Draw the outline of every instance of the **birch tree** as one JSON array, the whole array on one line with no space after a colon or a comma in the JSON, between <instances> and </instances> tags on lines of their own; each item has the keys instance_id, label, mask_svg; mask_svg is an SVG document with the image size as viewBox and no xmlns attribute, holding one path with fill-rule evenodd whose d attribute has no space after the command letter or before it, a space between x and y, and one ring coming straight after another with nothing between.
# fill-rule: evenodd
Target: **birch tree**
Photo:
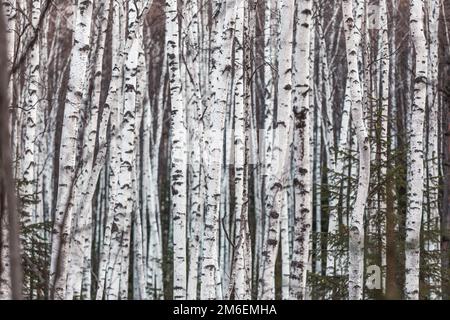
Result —
<instances>
[{"instance_id":1,"label":"birch tree","mask_svg":"<svg viewBox=\"0 0 450 320\"><path fill-rule=\"evenodd\" d=\"M76 175L76 168L77 144L79 125L79 114L83 101L83 90L86 83L86 72L88 56L90 45L92 10L92 1L79 2L74 9L76 13L75 24L73 32L73 46L70 65L70 73L67 96L67 102L65 106L63 126L61 141L59 167L58 196L56 206L56 213L52 236L52 246L50 276L50 283L51 297L55 299L62 299L65 295L65 277L67 270L68 254L69 242L72 224L73 214L73 199L71 193Z\"/></svg>"},{"instance_id":2,"label":"birch tree","mask_svg":"<svg viewBox=\"0 0 450 320\"><path fill-rule=\"evenodd\" d=\"M2 172L0 180L2 204L0 212L1 222L2 241L6 240L8 243L8 251L6 257L9 261L1 265L2 268L9 268L6 274L10 279L3 279L4 271L1 272L2 278L0 278L2 282L0 295L1 299L10 298L18 300L22 298L22 269L20 253L20 243L19 238L20 232L15 190L13 189L14 183L12 173L12 161L10 151L8 116L7 116L9 105L8 98L8 81L7 74L3 73L0 77L0 117L1 121L0 148L1 152L0 161L1 166L0 171ZM7 27L4 19L3 6L0 6L0 43L7 43ZM9 70L8 65L8 58L5 46L0 47L0 67L4 70ZM4 224L7 220L8 232L4 237ZM5 257L3 251L6 246L2 245L2 261ZM11 287L4 286L3 280L7 280L7 284Z\"/></svg>"},{"instance_id":3,"label":"birch tree","mask_svg":"<svg viewBox=\"0 0 450 320\"><path fill-rule=\"evenodd\" d=\"M449 9L445 2L434 0L386 1L269 0L265 1L186 0L182 1L22 1L8 0L1 3L6 23L0 25L0 63L4 70L0 84L0 298L89 300L214 299L444 299L447 295L449 182L448 175L448 77Z\"/></svg>"},{"instance_id":4,"label":"birch tree","mask_svg":"<svg viewBox=\"0 0 450 320\"><path fill-rule=\"evenodd\" d=\"M187 206L186 191L187 167L187 146L186 113L183 100L180 67L180 48L177 1L167 1L166 8L167 57L169 72L169 79L171 103L171 123L172 145L171 166L171 187L174 242L174 299L186 299L187 273L186 238L187 234L186 229L186 210Z\"/></svg>"},{"instance_id":5,"label":"birch tree","mask_svg":"<svg viewBox=\"0 0 450 320\"><path fill-rule=\"evenodd\" d=\"M424 152L424 143L423 134L427 84L428 79L427 66L427 43L425 35L424 22L424 1L414 0L410 4L410 30L415 56L414 91L411 113L411 125L409 135L410 139L409 144L409 156L411 160L408 175L408 197L406 223L405 264L405 295L407 299L419 299L420 237L423 203Z\"/></svg>"},{"instance_id":6,"label":"birch tree","mask_svg":"<svg viewBox=\"0 0 450 320\"><path fill-rule=\"evenodd\" d=\"M312 178L310 160L310 142L311 136L310 127L311 115L309 98L310 84L309 53L310 55L310 37L312 26L312 1L305 1L301 2L297 2L297 8L296 33L293 61L293 88L294 136L294 181L295 202L294 221L294 240L290 274L290 297L293 299L301 299L305 297L306 291L307 265L308 266L310 239L312 224Z\"/></svg>"},{"instance_id":7,"label":"birch tree","mask_svg":"<svg viewBox=\"0 0 450 320\"><path fill-rule=\"evenodd\" d=\"M287 183L288 165L288 148L291 135L291 101L292 81L291 77L292 57L293 25L294 21L294 1L287 1L282 3L281 7L277 12L278 19L284 17L277 32L278 42L278 55L280 58L278 64L278 101L277 118L275 122L274 133L274 141L271 158L271 163L274 165L268 175L269 180L266 189L265 202L267 215L265 225L262 256L262 269L259 278L259 285L258 294L260 299L275 299L275 285L274 281L275 265L275 260L277 255L278 249L280 229L280 215L283 199L283 191Z\"/></svg>"},{"instance_id":8,"label":"birch tree","mask_svg":"<svg viewBox=\"0 0 450 320\"><path fill-rule=\"evenodd\" d=\"M245 69L241 68L234 74L234 124L235 128L234 133L234 165L235 175L234 179L235 189L235 243L232 274L230 284L231 288L234 289L234 294L235 298L241 300L251 298L251 276L250 272L251 268L250 252L249 243L250 239L248 221L248 129L249 125L248 116L249 105L248 94L248 57L246 53L248 49L246 45L249 40L247 32L248 25L249 5L245 2L241 2L237 4L235 25L235 56L234 65L246 65Z\"/></svg>"},{"instance_id":9,"label":"birch tree","mask_svg":"<svg viewBox=\"0 0 450 320\"><path fill-rule=\"evenodd\" d=\"M351 2L347 0L343 0L342 7L346 39L347 65L348 70L347 81L349 80L350 92L345 93L350 95L352 106L351 112L356 131L359 153L359 174L356 201L350 217L349 256L349 299L354 300L358 300L362 299L363 290L364 244L364 213L366 206L369 185L370 169L370 149L368 136L366 127L363 117L361 86L357 59L359 47L360 35L359 30L355 28L355 20L353 14L353 7Z\"/></svg>"},{"instance_id":10,"label":"birch tree","mask_svg":"<svg viewBox=\"0 0 450 320\"><path fill-rule=\"evenodd\" d=\"M210 63L208 79L209 93L207 104L208 112L207 124L205 128L205 149L208 154L204 154L205 164L205 186L207 186L203 242L201 275L202 279L200 299L221 299L221 293L218 287L222 285L218 275L219 268L218 261L219 257L217 247L218 241L220 189L223 150L222 141L230 75L231 56L232 34L234 21L235 1L229 1L225 2L218 0L213 3L214 17L211 28Z\"/></svg>"},{"instance_id":11,"label":"birch tree","mask_svg":"<svg viewBox=\"0 0 450 320\"><path fill-rule=\"evenodd\" d=\"M432 239L425 245L425 249L431 256L430 266L432 275L429 277L429 281L431 293L430 297L434 299L440 297L440 292L441 280L439 274L441 269L440 248L440 242L437 238L440 228L440 221L438 203L439 182L438 181L440 175L439 170L438 152L439 146L439 125L438 123L440 102L438 90L438 56L439 44L438 21L441 11L439 1L428 1L428 27L429 31L428 64L427 68L429 84L427 88L428 127L426 155L427 169L427 179L428 183L427 188L427 205L428 217L424 217L427 225L426 228Z\"/></svg>"}]
</instances>

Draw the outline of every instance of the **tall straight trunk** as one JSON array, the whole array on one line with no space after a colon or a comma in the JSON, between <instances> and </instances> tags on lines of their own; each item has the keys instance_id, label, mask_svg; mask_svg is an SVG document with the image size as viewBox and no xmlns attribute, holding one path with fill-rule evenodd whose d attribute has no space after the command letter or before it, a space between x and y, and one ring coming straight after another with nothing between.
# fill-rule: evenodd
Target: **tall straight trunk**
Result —
<instances>
[{"instance_id":1,"label":"tall straight trunk","mask_svg":"<svg viewBox=\"0 0 450 320\"><path fill-rule=\"evenodd\" d=\"M278 3L274 0L265 1L264 16L264 59L266 62L264 66L264 89L264 136L261 144L262 148L261 153L262 162L263 194L263 201L268 189L270 167L272 166L271 159L273 146L274 130L274 118L276 91L276 77L273 66L277 65L277 31L278 21L276 13ZM258 217L256 232L256 246L254 264L255 262L255 270L258 270L257 276L259 276L261 269L261 254L265 233L265 224L268 214L265 210L265 206L263 202L262 207L262 211Z\"/></svg>"},{"instance_id":2,"label":"tall straight trunk","mask_svg":"<svg viewBox=\"0 0 450 320\"><path fill-rule=\"evenodd\" d=\"M171 0L166 3L166 32L167 54L169 73L169 78L171 109L171 144L172 148L171 161L171 206L173 221L173 244L174 256L173 261L174 267L173 299L186 299L187 272L186 239L186 221L187 201L186 197L187 163L187 144L186 113L183 99L180 69L180 49L178 15L179 10L176 0Z\"/></svg>"},{"instance_id":3,"label":"tall straight trunk","mask_svg":"<svg viewBox=\"0 0 450 320\"><path fill-rule=\"evenodd\" d=\"M221 178L223 151L223 138L230 80L231 74L229 66L231 65L233 24L235 8L235 1L225 1L217 0L212 4L215 15L212 22L211 31L209 81L210 92L207 103L207 123L205 129L205 148L204 152L205 166L206 205L205 210L204 230L202 252L201 279L201 299L221 299L221 294L218 288L221 284L218 276L219 270L219 217L221 193Z\"/></svg>"},{"instance_id":4,"label":"tall straight trunk","mask_svg":"<svg viewBox=\"0 0 450 320\"><path fill-rule=\"evenodd\" d=\"M427 78L427 66L428 62L427 55L427 43L425 35L424 20L424 0L411 0L410 7L410 31L415 54L414 91L411 113L411 118L410 129L408 133L410 139L409 144L408 157L410 160L408 179L408 196L406 222L405 277L405 297L410 300L419 299L420 250L420 234L422 222L423 198L424 158L424 138L423 133L426 102Z\"/></svg>"},{"instance_id":5,"label":"tall straight trunk","mask_svg":"<svg viewBox=\"0 0 450 320\"><path fill-rule=\"evenodd\" d=\"M398 216L398 203L395 198L395 186L393 177L390 174L386 176L386 265L386 280L385 291L387 299L394 299L399 296L399 292L396 278L397 266L396 231ZM390 46L389 50L390 60L389 94L388 133L388 140L387 161L386 165L389 172L393 166L392 160L394 152L397 148L398 142L397 134L398 130L397 123L398 115L396 88L397 63L396 42L397 23L396 19L398 14L398 0L391 0L390 8L388 7L391 16L389 35Z\"/></svg>"},{"instance_id":6,"label":"tall straight trunk","mask_svg":"<svg viewBox=\"0 0 450 320\"><path fill-rule=\"evenodd\" d=\"M281 211L280 232L281 260L281 299L285 300L289 299L290 294L289 291L290 274L291 256L290 249L289 224L289 211L290 196L288 192L284 192L284 196L283 203Z\"/></svg>"},{"instance_id":7,"label":"tall straight trunk","mask_svg":"<svg viewBox=\"0 0 450 320\"><path fill-rule=\"evenodd\" d=\"M323 103L325 100L323 96L323 87L321 82L323 78L323 64L321 52L321 48L316 46L316 50L319 49L318 66L318 74L311 79L314 84L313 104L315 113L314 124L314 131L313 166L313 178L314 200L313 204L314 208L314 218L315 233L313 239L313 258L314 264L313 269L316 274L322 275L322 210L322 179L324 170L323 169L323 131L324 128L322 119ZM320 46L320 37L317 45ZM315 27L312 32L317 32Z\"/></svg>"},{"instance_id":8,"label":"tall straight trunk","mask_svg":"<svg viewBox=\"0 0 450 320\"><path fill-rule=\"evenodd\" d=\"M450 267L450 164L450 89L450 60L447 60L447 65L443 68L444 72L447 76L443 77L442 82L447 84L445 87L448 93L443 97L443 106L447 106L446 111L442 110L442 127L445 137L442 142L443 144L443 159L444 169L443 176L444 186L442 204L443 209L442 212L442 237L441 248L443 255L442 265L444 270L448 270ZM442 283L443 291L447 293L443 298L450 298L450 279L448 278ZM447 57L450 57L450 48L447 46ZM447 37L447 43L450 43L450 42ZM448 32L450 32L449 28Z\"/></svg>"},{"instance_id":9,"label":"tall straight trunk","mask_svg":"<svg viewBox=\"0 0 450 320\"><path fill-rule=\"evenodd\" d=\"M110 263L112 269L110 275L106 280L106 295L108 299L126 299L128 294L128 273L131 218L135 208L135 200L136 194L133 181L134 175L135 148L136 106L137 71L139 52L139 38L130 39L131 45L127 54L124 67L124 85L122 117L120 124L120 137L118 142L120 146L120 156L118 172L118 189L112 204L112 212L114 219L112 226L111 241Z\"/></svg>"},{"instance_id":10,"label":"tall straight trunk","mask_svg":"<svg viewBox=\"0 0 450 320\"><path fill-rule=\"evenodd\" d=\"M96 53L95 65L93 67L93 83L94 91L91 98L90 107L87 111L87 119L88 123L84 129L84 138L83 138L81 171L77 180L73 191L74 195L74 211L77 215L77 219L74 227L71 248L71 254L72 258L69 269L69 275L67 281L66 299L80 298L81 294L83 274L83 265L85 260L89 258L86 254L90 256L90 252L86 252L86 245L92 241L91 237L89 220L92 221L92 206L87 204L92 202L93 195L97 184L98 175L92 175L95 164L100 167L101 159L94 159L95 146L98 135L98 116L100 104L103 59L106 43L106 35L108 23L110 6L110 1L105 1L100 18L100 29L98 32L98 46ZM108 112L110 108L104 107L102 115L109 116ZM100 145L102 145L102 137L98 138Z\"/></svg>"},{"instance_id":11,"label":"tall straight trunk","mask_svg":"<svg viewBox=\"0 0 450 320\"><path fill-rule=\"evenodd\" d=\"M382 281L382 289L384 293L386 289L386 210L387 212L386 196L387 192L386 183L382 183L387 180L388 139L389 103L389 92L390 88L389 83L390 72L389 49L389 41L387 7L387 0L382 0L380 3L380 12L379 10L380 20L381 41L380 50L380 76L381 88L380 92L381 106L381 110L378 114L380 115L380 132L379 151L380 155L379 159L380 173L379 183L384 184L378 195L378 203L379 227L378 225L380 244L381 248L379 250L381 257Z\"/></svg>"},{"instance_id":12,"label":"tall straight trunk","mask_svg":"<svg viewBox=\"0 0 450 320\"><path fill-rule=\"evenodd\" d=\"M248 46L249 39L248 28L248 15L252 13L247 11L249 7L247 2L240 2L237 7L235 23L235 58L234 63L236 67L234 78L234 105L235 109L234 116L234 167L235 171L234 175L235 207L234 215L235 219L235 244L230 288L234 289L234 297L239 300L250 299L251 295L251 256L247 256L250 238L249 237L248 214L248 161L249 157L248 152L248 135L250 102L250 97L248 72L251 67L247 54L250 48Z\"/></svg>"},{"instance_id":13,"label":"tall straight trunk","mask_svg":"<svg viewBox=\"0 0 450 320\"><path fill-rule=\"evenodd\" d=\"M322 65L322 76L319 80L323 82L324 90L324 101L325 108L324 112L320 114L320 118L323 123L323 127L327 172L328 184L330 188L339 184L337 175L342 172L337 167L339 156L338 150L346 151L346 145L344 146L338 141L339 149L335 149L334 126L334 119L332 109L333 104L332 77L326 43L323 23L326 19L323 16L324 21L319 24L318 28L319 42L319 49ZM327 235L326 262L325 271L327 276L333 276L335 273L336 261L335 246L329 237L335 237L338 230L338 197L330 193L328 201L329 210ZM341 126L341 138L343 133L347 134L348 128L348 120L349 110L345 110L346 105L344 101L344 109L342 115ZM345 137L345 144L347 140Z\"/></svg>"},{"instance_id":14,"label":"tall straight trunk","mask_svg":"<svg viewBox=\"0 0 450 320\"><path fill-rule=\"evenodd\" d=\"M162 68L163 72L160 81L160 89L158 93L156 102L157 112L154 123L155 129L151 128L153 134L152 139L150 163L151 167L151 171L149 172L152 191L152 196L149 200L151 209L149 218L150 230L150 236L148 248L148 257L149 263L147 267L147 281L151 281L151 287L149 286L150 293L155 299L159 299L163 297L163 255L162 238L163 232L161 222L161 209L159 199L158 180L160 167L159 164L159 152L162 143L163 129L163 122L167 105L166 96L166 88L167 56L163 50L162 59ZM153 126L153 119L151 123Z\"/></svg>"},{"instance_id":15,"label":"tall straight trunk","mask_svg":"<svg viewBox=\"0 0 450 320\"><path fill-rule=\"evenodd\" d=\"M294 11L294 0L289 0L282 3L281 7L277 12L277 18L281 20L280 27L277 32L279 60L278 65L278 104L276 124L274 128L274 140L271 158L272 165L268 174L268 182L266 186L265 203L266 222L265 222L261 273L259 276L259 287L258 294L260 299L275 299L275 263L278 252L280 232L280 216L283 200L283 193L286 187L289 170L289 147L292 134L291 128L292 114L291 100L292 84L291 74L292 68L292 54Z\"/></svg>"},{"instance_id":16,"label":"tall straight trunk","mask_svg":"<svg viewBox=\"0 0 450 320\"><path fill-rule=\"evenodd\" d=\"M440 4L438 0L428 0L428 7L429 48L428 53L429 64L428 68L429 82L427 98L428 109L428 133L426 162L427 164L428 211L428 215L425 219L426 229L429 234L429 239L425 245L425 249L429 254L429 258L427 262L431 273L427 280L430 287L430 298L435 299L441 297L441 264L440 231L439 196L439 178L440 174L439 165L439 123L438 119L440 110L440 98L438 89L439 61L439 57L438 53L439 47L439 37L438 30L440 11Z\"/></svg>"},{"instance_id":17,"label":"tall straight trunk","mask_svg":"<svg viewBox=\"0 0 450 320\"><path fill-rule=\"evenodd\" d=\"M306 292L307 267L310 249L310 239L312 224L312 177L310 159L310 142L311 136L310 123L311 119L310 102L310 66L310 41L312 25L312 0L297 2L297 5L296 34L293 59L293 92L294 132L293 151L294 179L293 183L295 199L293 246L290 274L290 299L304 299Z\"/></svg>"},{"instance_id":18,"label":"tall straight trunk","mask_svg":"<svg viewBox=\"0 0 450 320\"><path fill-rule=\"evenodd\" d=\"M364 215L368 193L370 173L370 149L368 136L363 117L361 84L360 80L358 64L358 57L360 38L360 31L355 26L355 21L353 15L353 7L350 0L343 0L342 5L344 24L346 39L347 66L348 70L347 80L350 84L350 92L345 93L350 95L352 105L351 109L352 117L359 149L359 174L356 200L350 218L349 233L349 281L348 286L350 300L360 300L363 296L364 250Z\"/></svg>"},{"instance_id":19,"label":"tall straight trunk","mask_svg":"<svg viewBox=\"0 0 450 320\"><path fill-rule=\"evenodd\" d=\"M40 96L40 50L39 41L36 41L32 46L29 52L27 74L28 78L26 84L24 99L25 101L22 119L23 151L22 151L23 157L20 162L21 168L21 173L18 178L21 180L20 185L21 214L24 220L25 225L29 225L36 221L35 216L36 211L37 185L36 161L38 156L38 150L36 144L36 128L38 112L42 112L39 107ZM31 4L31 23L33 30L38 27L40 15L40 0L33 0ZM34 31L31 31L29 37L31 38Z\"/></svg>"},{"instance_id":20,"label":"tall straight trunk","mask_svg":"<svg viewBox=\"0 0 450 320\"><path fill-rule=\"evenodd\" d=\"M0 173L0 186L2 199L0 199L0 218L8 217L1 222L0 234L2 242L7 240L8 244L8 256L9 260L4 264L0 265L2 267L10 268L8 275L10 279L11 288L6 292L0 292L0 297L11 298L17 300L22 298L22 270L19 235L20 235L19 218L16 202L17 201L12 172L12 164L10 140L8 111L9 107L8 86L8 79L6 71L0 75ZM0 43L4 44L7 43L7 29L3 13L3 6L0 6ZM0 68L5 71L9 70L9 66L6 46L0 46ZM8 230L7 237L3 236L5 230ZM3 225L7 219L7 229ZM4 255L0 256L3 262ZM1 247L3 252L4 246ZM3 285L0 289L4 289Z\"/></svg>"},{"instance_id":21,"label":"tall straight trunk","mask_svg":"<svg viewBox=\"0 0 450 320\"><path fill-rule=\"evenodd\" d=\"M187 289L187 299L196 299L199 280L198 273L201 241L203 208L203 203L202 199L204 192L204 186L202 180L202 160L201 155L203 143L203 124L201 117L203 112L201 78L204 72L200 55L202 37L201 28L201 18L199 13L200 4L198 0L191 0L186 3L186 22L191 25L186 32L185 39L185 68L192 70L187 80L189 84L189 92L187 98L191 101L188 107L189 135L190 139L189 148L189 167L190 171L189 192L190 196L189 205L190 226L189 237L189 255Z\"/></svg>"},{"instance_id":22,"label":"tall straight trunk","mask_svg":"<svg viewBox=\"0 0 450 320\"><path fill-rule=\"evenodd\" d=\"M15 56L16 33L17 19L16 0L2 1L3 10L5 17L6 29L7 53L8 65L7 63L8 71L12 69ZM14 76L10 73L7 79L8 83L9 109L13 106L14 95ZM16 129L16 125L15 112L10 112L10 120L9 124L10 130L10 136L14 138L14 133ZM15 147L13 142L11 142L12 150L12 155L16 154L15 153Z\"/></svg>"},{"instance_id":23,"label":"tall straight trunk","mask_svg":"<svg viewBox=\"0 0 450 320\"><path fill-rule=\"evenodd\" d=\"M50 296L54 299L63 299L65 295L65 284L68 259L69 241L71 234L73 213L73 202L72 191L76 177L77 165L77 143L79 127L80 113L83 103L83 92L87 79L87 68L91 34L91 24L93 5L91 0L78 3L74 8L76 16L73 34L73 45L70 66L70 71L61 137L59 169L58 194L56 206L55 221L53 226L50 275Z\"/></svg>"},{"instance_id":24,"label":"tall straight trunk","mask_svg":"<svg viewBox=\"0 0 450 320\"><path fill-rule=\"evenodd\" d=\"M122 81L121 77L123 72L122 47L125 41L124 36L123 27L120 21L123 14L120 4L116 3L113 5L112 22L112 41L111 45L112 55L112 65L111 78L108 96L104 105L104 111L107 110L111 113L105 120L110 118L111 141L108 145L109 149L109 162L107 166L108 182L108 201L112 202L115 195L116 175L118 174L116 170L119 153L118 155L117 144L119 127L118 120L119 104L121 100L122 88ZM113 218L111 205L109 205L106 215L101 246L99 255L98 280L97 294L96 299L103 299L105 291L105 285L107 274L108 263L110 247L112 227L112 220Z\"/></svg>"},{"instance_id":25,"label":"tall straight trunk","mask_svg":"<svg viewBox=\"0 0 450 320\"><path fill-rule=\"evenodd\" d=\"M144 124L145 112L150 112L150 108L148 96L148 77L147 66L145 58L144 42L142 38L142 31L139 30L137 78L136 95L136 118L135 137L136 151L135 156L137 160L135 162L134 185L137 201L135 201L132 230L133 258L132 264L133 268L132 274L133 278L133 299L137 298L147 300L147 274L146 270L147 254L148 233L147 228L147 210L145 202L146 196L145 191L149 192L144 186L144 164L148 164L149 153L145 159L143 147L148 149L150 145L147 137L147 146L144 138L145 122Z\"/></svg>"}]
</instances>

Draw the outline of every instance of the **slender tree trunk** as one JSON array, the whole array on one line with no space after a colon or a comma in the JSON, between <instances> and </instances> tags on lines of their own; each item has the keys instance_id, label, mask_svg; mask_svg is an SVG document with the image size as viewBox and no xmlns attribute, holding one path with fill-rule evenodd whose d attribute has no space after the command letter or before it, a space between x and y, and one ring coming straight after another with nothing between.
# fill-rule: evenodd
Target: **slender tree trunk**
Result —
<instances>
[{"instance_id":1,"label":"slender tree trunk","mask_svg":"<svg viewBox=\"0 0 450 320\"><path fill-rule=\"evenodd\" d=\"M355 127L359 151L359 174L356 201L350 217L349 258L349 299L354 300L360 300L363 296L364 238L364 215L368 193L370 173L370 149L368 136L363 117L361 85L359 74L357 54L358 54L360 39L360 32L355 26L355 21L353 17L352 3L348 0L343 0L342 5L344 23L346 38L346 44L348 75L346 80L350 82L350 92L345 93L350 95L352 104L352 117Z\"/></svg>"},{"instance_id":2,"label":"slender tree trunk","mask_svg":"<svg viewBox=\"0 0 450 320\"><path fill-rule=\"evenodd\" d=\"M294 156L294 186L295 200L294 223L294 235L293 250L290 274L290 299L304 299L306 292L307 264L308 266L310 239L312 224L312 189L310 157L310 141L311 137L310 125L311 117L309 95L310 97L310 70L309 66L310 62L309 58L310 52L310 41L312 25L312 0L305 0L307 1L297 2L297 12L298 16L296 22L296 36L293 61L293 88L294 135L294 144L293 148Z\"/></svg>"},{"instance_id":3,"label":"slender tree trunk","mask_svg":"<svg viewBox=\"0 0 450 320\"><path fill-rule=\"evenodd\" d=\"M278 68L279 72L278 79L278 105L276 125L274 128L274 140L271 159L272 165L268 174L268 182L266 186L265 204L266 206L265 210L266 214L262 258L262 269L259 278L259 287L258 294L260 299L275 299L275 264L278 250L280 231L280 216L283 199L283 193L287 184L289 157L289 142L292 135L291 114L292 114L291 101L292 81L291 77L292 61L293 26L294 20L294 1L289 0L282 3L281 8L277 12L277 18L281 20L280 27L277 32L279 57Z\"/></svg>"},{"instance_id":4,"label":"slender tree trunk","mask_svg":"<svg viewBox=\"0 0 450 320\"><path fill-rule=\"evenodd\" d=\"M16 204L16 195L12 173L12 166L11 151L9 131L9 119L8 112L9 106L7 73L3 72L0 76L0 166L0 178L0 187L3 199L0 199L1 202L6 203L6 208L2 205L4 212L0 212L0 218L6 213L8 223L9 261L11 285L11 298L17 300L22 298L22 270L19 235L20 235L19 222L19 216ZM3 6L0 6L0 43L7 43L6 25L3 13ZM6 46L0 46L0 66L1 70L9 70ZM0 229L3 235L4 228ZM2 236L2 241L7 239ZM6 264L2 266L9 266Z\"/></svg>"},{"instance_id":5,"label":"slender tree trunk","mask_svg":"<svg viewBox=\"0 0 450 320\"><path fill-rule=\"evenodd\" d=\"M386 290L386 238L387 186L385 182L387 178L388 154L388 135L389 113L390 108L389 103L389 92L390 88L389 84L390 76L389 45L389 41L387 7L387 0L382 0L379 7L381 39L380 58L380 75L381 89L380 93L381 105L381 110L378 114L380 115L380 137L379 148L380 158L379 162L380 170L380 176L379 183L383 185L378 195L378 201L379 205L378 212L379 219L377 219L378 223L380 251L381 258L382 280L382 289L385 294Z\"/></svg>"},{"instance_id":6,"label":"slender tree trunk","mask_svg":"<svg viewBox=\"0 0 450 320\"><path fill-rule=\"evenodd\" d=\"M204 230L202 252L201 281L201 299L221 299L221 294L217 288L222 285L218 277L219 267L219 254L218 250L220 198L221 178L223 150L223 137L225 122L225 113L227 109L227 100L231 74L229 66L231 66L231 55L234 14L235 10L235 1L226 1L216 0L213 4L213 9L215 13L211 28L211 43L209 79L210 94L207 103L208 112L207 125L205 129L205 170L206 200Z\"/></svg>"},{"instance_id":7,"label":"slender tree trunk","mask_svg":"<svg viewBox=\"0 0 450 320\"><path fill-rule=\"evenodd\" d=\"M434 300L441 297L441 259L440 236L439 191L439 178L440 174L439 165L439 116L440 98L438 88L438 80L439 70L438 66L439 60L438 54L439 46L439 39L438 28L440 12L440 4L438 0L428 0L428 17L429 47L428 54L429 64L428 68L429 82L427 98L428 112L428 130L427 153L426 158L427 162L428 200L428 216L425 217L426 229L429 234L429 239L425 245L425 249L429 258L427 262L431 274L428 278L427 281L430 286L430 298Z\"/></svg>"},{"instance_id":8,"label":"slender tree trunk","mask_svg":"<svg viewBox=\"0 0 450 320\"><path fill-rule=\"evenodd\" d=\"M408 179L408 197L406 223L405 282L405 294L406 298L412 300L419 299L420 248L420 237L423 203L424 154L424 141L423 132L426 100L427 78L427 45L424 26L424 0L412 0L410 4L410 29L415 55L414 90L414 94L411 113L411 124L409 132L410 139L408 156L410 160Z\"/></svg>"},{"instance_id":9,"label":"slender tree trunk","mask_svg":"<svg viewBox=\"0 0 450 320\"><path fill-rule=\"evenodd\" d=\"M74 9L76 13L73 46L70 65L70 72L63 124L61 140L59 168L58 195L56 207L55 221L53 226L51 259L50 274L50 296L54 299L63 299L65 296L65 283L68 259L69 242L71 233L74 206L72 192L76 178L77 166L77 144L80 112L83 102L83 91L86 84L88 57L91 35L92 1L85 1L77 4Z\"/></svg>"},{"instance_id":10,"label":"slender tree trunk","mask_svg":"<svg viewBox=\"0 0 450 320\"><path fill-rule=\"evenodd\" d=\"M203 112L202 97L203 99L201 81L204 71L201 58L201 43L202 35L201 31L202 25L199 10L204 10L199 7L199 1L195 0L186 1L186 23L190 25L185 36L185 55L186 59L184 68L191 70L187 81L190 85L190 89L188 98L191 102L188 107L189 134L190 140L189 151L190 149L189 160L190 177L189 188L190 197L189 204L190 227L189 236L189 246L188 244L189 255L187 289L187 299L196 299L199 280L198 273L202 230L203 204L202 198L204 194L202 174L202 159L201 155L203 143L203 122L200 120Z\"/></svg>"},{"instance_id":11,"label":"slender tree trunk","mask_svg":"<svg viewBox=\"0 0 450 320\"><path fill-rule=\"evenodd\" d=\"M187 234L186 230L187 202L186 196L187 164L187 132L186 113L183 99L180 69L180 49L178 15L178 11L177 0L166 2L166 32L167 52L171 105L171 137L172 141L171 170L171 196L173 223L174 269L174 299L186 299L187 273L186 238Z\"/></svg>"}]
</instances>

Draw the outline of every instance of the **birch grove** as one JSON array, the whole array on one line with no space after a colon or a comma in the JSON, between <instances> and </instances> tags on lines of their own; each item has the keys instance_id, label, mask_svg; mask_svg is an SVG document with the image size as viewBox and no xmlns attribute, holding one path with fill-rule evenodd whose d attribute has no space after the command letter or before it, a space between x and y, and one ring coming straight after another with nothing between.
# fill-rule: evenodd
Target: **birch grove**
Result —
<instances>
[{"instance_id":1,"label":"birch grove","mask_svg":"<svg viewBox=\"0 0 450 320\"><path fill-rule=\"evenodd\" d=\"M450 281L449 237L450 227L450 0L136 0L132 1L98 0L77 1L1 0L0 13L0 131L0 299L109 300L220 300L281 299L298 300L449 299Z\"/></svg>"}]
</instances>

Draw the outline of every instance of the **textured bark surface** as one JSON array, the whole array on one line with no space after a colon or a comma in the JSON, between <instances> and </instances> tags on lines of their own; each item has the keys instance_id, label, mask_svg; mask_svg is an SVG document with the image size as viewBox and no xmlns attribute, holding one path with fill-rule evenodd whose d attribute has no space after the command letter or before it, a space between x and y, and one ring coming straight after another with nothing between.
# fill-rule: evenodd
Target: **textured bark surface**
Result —
<instances>
[{"instance_id":1,"label":"textured bark surface","mask_svg":"<svg viewBox=\"0 0 450 320\"><path fill-rule=\"evenodd\" d=\"M312 133L310 129L311 115L309 96L310 96L310 71L309 67L310 59L310 43L312 20L312 1L297 2L296 35L293 58L293 93L292 98L294 117L294 131L293 150L295 167L293 181L295 197L294 228L293 235L294 239L290 275L290 299L302 299L306 293L307 268L310 250L310 240L312 225L312 178L310 158L310 141Z\"/></svg>"},{"instance_id":2,"label":"textured bark surface","mask_svg":"<svg viewBox=\"0 0 450 320\"><path fill-rule=\"evenodd\" d=\"M271 165L268 174L268 181L266 186L265 203L265 236L263 241L262 262L261 273L259 276L259 293L258 297L261 299L275 299L275 261L278 253L280 229L280 216L283 200L283 191L287 184L289 156L289 142L292 135L292 120L291 116L292 112L291 102L292 80L291 76L292 60L292 50L294 15L294 1L287 1L282 3L281 7L277 9L276 16L281 22L277 31L278 70L278 112L274 127L273 144L272 154L270 158Z\"/></svg>"},{"instance_id":3,"label":"textured bark surface","mask_svg":"<svg viewBox=\"0 0 450 320\"><path fill-rule=\"evenodd\" d=\"M8 118L9 99L8 94L8 80L7 73L4 71L0 77L0 143L0 168L1 172L0 187L0 194L1 208L0 215L2 231L8 229L7 233L2 232L2 240L1 255L2 263L0 267L10 269L5 271L9 279L3 279L4 272L2 269L0 273L2 275L1 279L0 295L2 299L9 298L17 300L22 298L22 267L21 263L19 237L20 232L19 225L19 215L17 210L16 195L12 173L12 160L10 151L10 147ZM7 43L7 29L2 6L0 6L0 42L4 44ZM9 70L6 46L0 47L0 66L2 70ZM4 242L8 242L6 255L2 255L5 248ZM6 280L6 286L2 282ZM7 261L2 260L7 258Z\"/></svg>"},{"instance_id":4,"label":"textured bark surface","mask_svg":"<svg viewBox=\"0 0 450 320\"><path fill-rule=\"evenodd\" d=\"M410 6L410 28L415 57L414 88L414 92L411 111L410 144L409 152L411 161L408 174L408 201L406 223L405 282L405 294L407 299L419 299L419 294L420 243L420 234L422 223L423 193L424 163L424 138L423 133L425 112L428 75L427 70L427 42L425 37L424 22L424 1L418 0L412 0Z\"/></svg>"},{"instance_id":5,"label":"textured bark surface","mask_svg":"<svg viewBox=\"0 0 450 320\"><path fill-rule=\"evenodd\" d=\"M342 5L346 38L348 77L350 92L345 93L350 95L351 107L351 112L354 123L359 152L359 172L357 194L355 203L351 213L349 225L349 282L348 287L350 300L361 300L363 296L364 256L364 214L368 194L370 173L370 150L368 134L363 117L361 85L359 74L357 55L358 54L360 39L360 31L355 26L355 19L353 15L353 10L351 2L347 0L343 0Z\"/></svg>"},{"instance_id":6,"label":"textured bark surface","mask_svg":"<svg viewBox=\"0 0 450 320\"><path fill-rule=\"evenodd\" d=\"M0 300L23 296L28 299L104 300L197 299L352 299L439 299L448 297L448 188L448 46L450 42L449 3L437 0L326 0L186 0L80 1L4 0L1 4L5 22L2 26L2 87L0 203Z\"/></svg>"}]
</instances>

